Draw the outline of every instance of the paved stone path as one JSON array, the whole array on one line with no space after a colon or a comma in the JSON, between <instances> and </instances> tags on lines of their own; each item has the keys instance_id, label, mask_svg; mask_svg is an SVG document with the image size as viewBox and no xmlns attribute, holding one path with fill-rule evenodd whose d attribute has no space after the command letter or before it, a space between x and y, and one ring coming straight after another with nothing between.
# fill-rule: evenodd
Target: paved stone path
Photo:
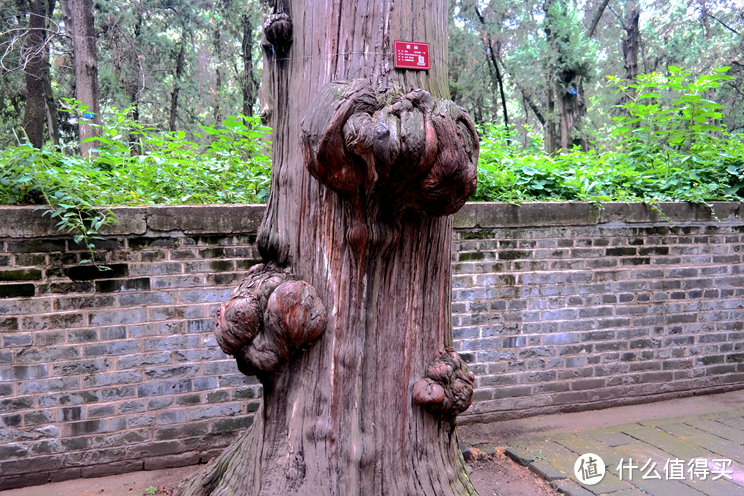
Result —
<instances>
[{"instance_id":1,"label":"paved stone path","mask_svg":"<svg viewBox=\"0 0 744 496\"><path fill-rule=\"evenodd\" d=\"M519 463L526 466L552 483L553 487L567 496L609 495L614 496L641 496L647 494L655 496L727 496L744 495L744 406L716 413L652 419L582 431L579 424L574 432L522 437L508 441L506 454ZM593 477L582 483L573 469L579 456L590 452L600 458L607 469L603 478ZM474 446L482 450L489 449L489 443Z\"/></svg>"}]
</instances>

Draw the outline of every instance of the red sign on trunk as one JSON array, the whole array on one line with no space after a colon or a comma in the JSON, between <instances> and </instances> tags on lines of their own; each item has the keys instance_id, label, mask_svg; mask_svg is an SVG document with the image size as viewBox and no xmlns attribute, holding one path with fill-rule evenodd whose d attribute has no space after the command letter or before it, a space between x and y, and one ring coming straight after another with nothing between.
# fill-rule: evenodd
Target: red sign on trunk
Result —
<instances>
[{"instance_id":1,"label":"red sign on trunk","mask_svg":"<svg viewBox=\"0 0 744 496\"><path fill-rule=\"evenodd\" d=\"M394 41L395 55L394 68L429 70L430 68L429 47L429 43L406 41L398 41Z\"/></svg>"}]
</instances>

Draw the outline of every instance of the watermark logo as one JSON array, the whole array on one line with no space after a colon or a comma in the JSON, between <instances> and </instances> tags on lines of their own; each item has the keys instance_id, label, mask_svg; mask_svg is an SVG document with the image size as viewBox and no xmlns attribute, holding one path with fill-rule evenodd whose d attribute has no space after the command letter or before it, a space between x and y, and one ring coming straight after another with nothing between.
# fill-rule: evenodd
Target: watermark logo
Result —
<instances>
[{"instance_id":1,"label":"watermark logo","mask_svg":"<svg viewBox=\"0 0 744 496\"><path fill-rule=\"evenodd\" d=\"M587 453L580 456L576 461L574 467L574 472L578 480L583 484L589 486L594 485L602 481L605 474L606 467L603 461L598 455L591 453Z\"/></svg>"}]
</instances>

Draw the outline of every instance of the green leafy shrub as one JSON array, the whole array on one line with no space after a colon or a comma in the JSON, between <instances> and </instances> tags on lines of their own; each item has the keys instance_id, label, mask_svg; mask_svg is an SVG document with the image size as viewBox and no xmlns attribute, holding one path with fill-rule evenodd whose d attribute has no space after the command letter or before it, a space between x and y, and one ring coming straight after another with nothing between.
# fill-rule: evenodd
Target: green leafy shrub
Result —
<instances>
[{"instance_id":1,"label":"green leafy shrub","mask_svg":"<svg viewBox=\"0 0 744 496\"><path fill-rule=\"evenodd\" d=\"M258 117L227 117L220 128L201 126L202 133L196 136L204 143L188 140L184 132L162 132L142 126L129 118L129 112L114 109L95 140L98 152L88 159L70 155L54 149L36 150L26 142L0 151L0 204L19 205L39 205L54 218L58 218L60 230L73 234L76 241L93 253L96 235L101 227L116 221L107 206L176 204L239 203L261 203L267 199L270 185L270 129L261 126ZM83 110L73 101L68 101L68 111L78 114Z\"/></svg>"},{"instance_id":2,"label":"green leafy shrub","mask_svg":"<svg viewBox=\"0 0 744 496\"><path fill-rule=\"evenodd\" d=\"M615 118L615 127L610 137L596 140L598 147L585 153L576 149L554 156L548 156L534 146L536 139L525 150L518 146L516 136L506 136L501 128L486 125L481 131L481 150L478 187L471 200L520 202L533 200L594 201L683 201L744 200L744 136L727 134L715 123L721 118L720 105L706 98L707 94L727 79L724 68L697 78L680 68L670 67L670 75L649 74L640 76L634 85L611 77L610 83L626 96L627 103L619 106L620 115Z\"/></svg>"}]
</instances>

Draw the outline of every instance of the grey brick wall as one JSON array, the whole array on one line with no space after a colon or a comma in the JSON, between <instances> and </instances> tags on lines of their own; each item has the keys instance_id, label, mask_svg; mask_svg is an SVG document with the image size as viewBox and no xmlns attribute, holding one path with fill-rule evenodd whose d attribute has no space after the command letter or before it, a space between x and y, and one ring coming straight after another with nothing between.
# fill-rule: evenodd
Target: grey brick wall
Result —
<instances>
[{"instance_id":1,"label":"grey brick wall","mask_svg":"<svg viewBox=\"0 0 744 496\"><path fill-rule=\"evenodd\" d=\"M212 333L212 313L248 268L258 260L254 235L264 206L116 209L120 222L110 228L105 240L100 243L99 259L110 271L78 263L86 254L68 238L61 238L47 219L28 208L0 208L0 216L11 220L0 228L0 452L0 490L44 482L206 462L251 424L260 401L261 387L257 380L240 374L233 360L220 351Z\"/></svg>"},{"instance_id":2,"label":"grey brick wall","mask_svg":"<svg viewBox=\"0 0 744 496\"><path fill-rule=\"evenodd\" d=\"M78 263L85 253L30 207L0 207L0 402L0 489L67 479L206 462L251 423L261 395L260 383L239 373L233 361L219 350L213 337L211 315L250 266L258 261L254 237L264 206L187 206L115 209L120 224L109 227L99 249L99 259L110 271ZM744 387L744 222L740 203L715 204L715 217L707 207L684 204L661 204L656 211L642 205L606 204L603 209L584 203L518 205L468 204L455 218L453 261L453 330L455 345L477 374L474 406L461 417L462 422L488 421L546 413L587 409Z\"/></svg>"},{"instance_id":3,"label":"grey brick wall","mask_svg":"<svg viewBox=\"0 0 744 496\"><path fill-rule=\"evenodd\" d=\"M461 418L463 422L493 421L540 414L574 411L652 401L681 396L744 388L744 224L739 203L715 204L714 214L705 205L661 204L659 212L640 204L607 204L602 211L590 204L531 204L520 206L469 203L456 218L453 253L453 330L455 346L477 375L474 404Z\"/></svg>"}]
</instances>

